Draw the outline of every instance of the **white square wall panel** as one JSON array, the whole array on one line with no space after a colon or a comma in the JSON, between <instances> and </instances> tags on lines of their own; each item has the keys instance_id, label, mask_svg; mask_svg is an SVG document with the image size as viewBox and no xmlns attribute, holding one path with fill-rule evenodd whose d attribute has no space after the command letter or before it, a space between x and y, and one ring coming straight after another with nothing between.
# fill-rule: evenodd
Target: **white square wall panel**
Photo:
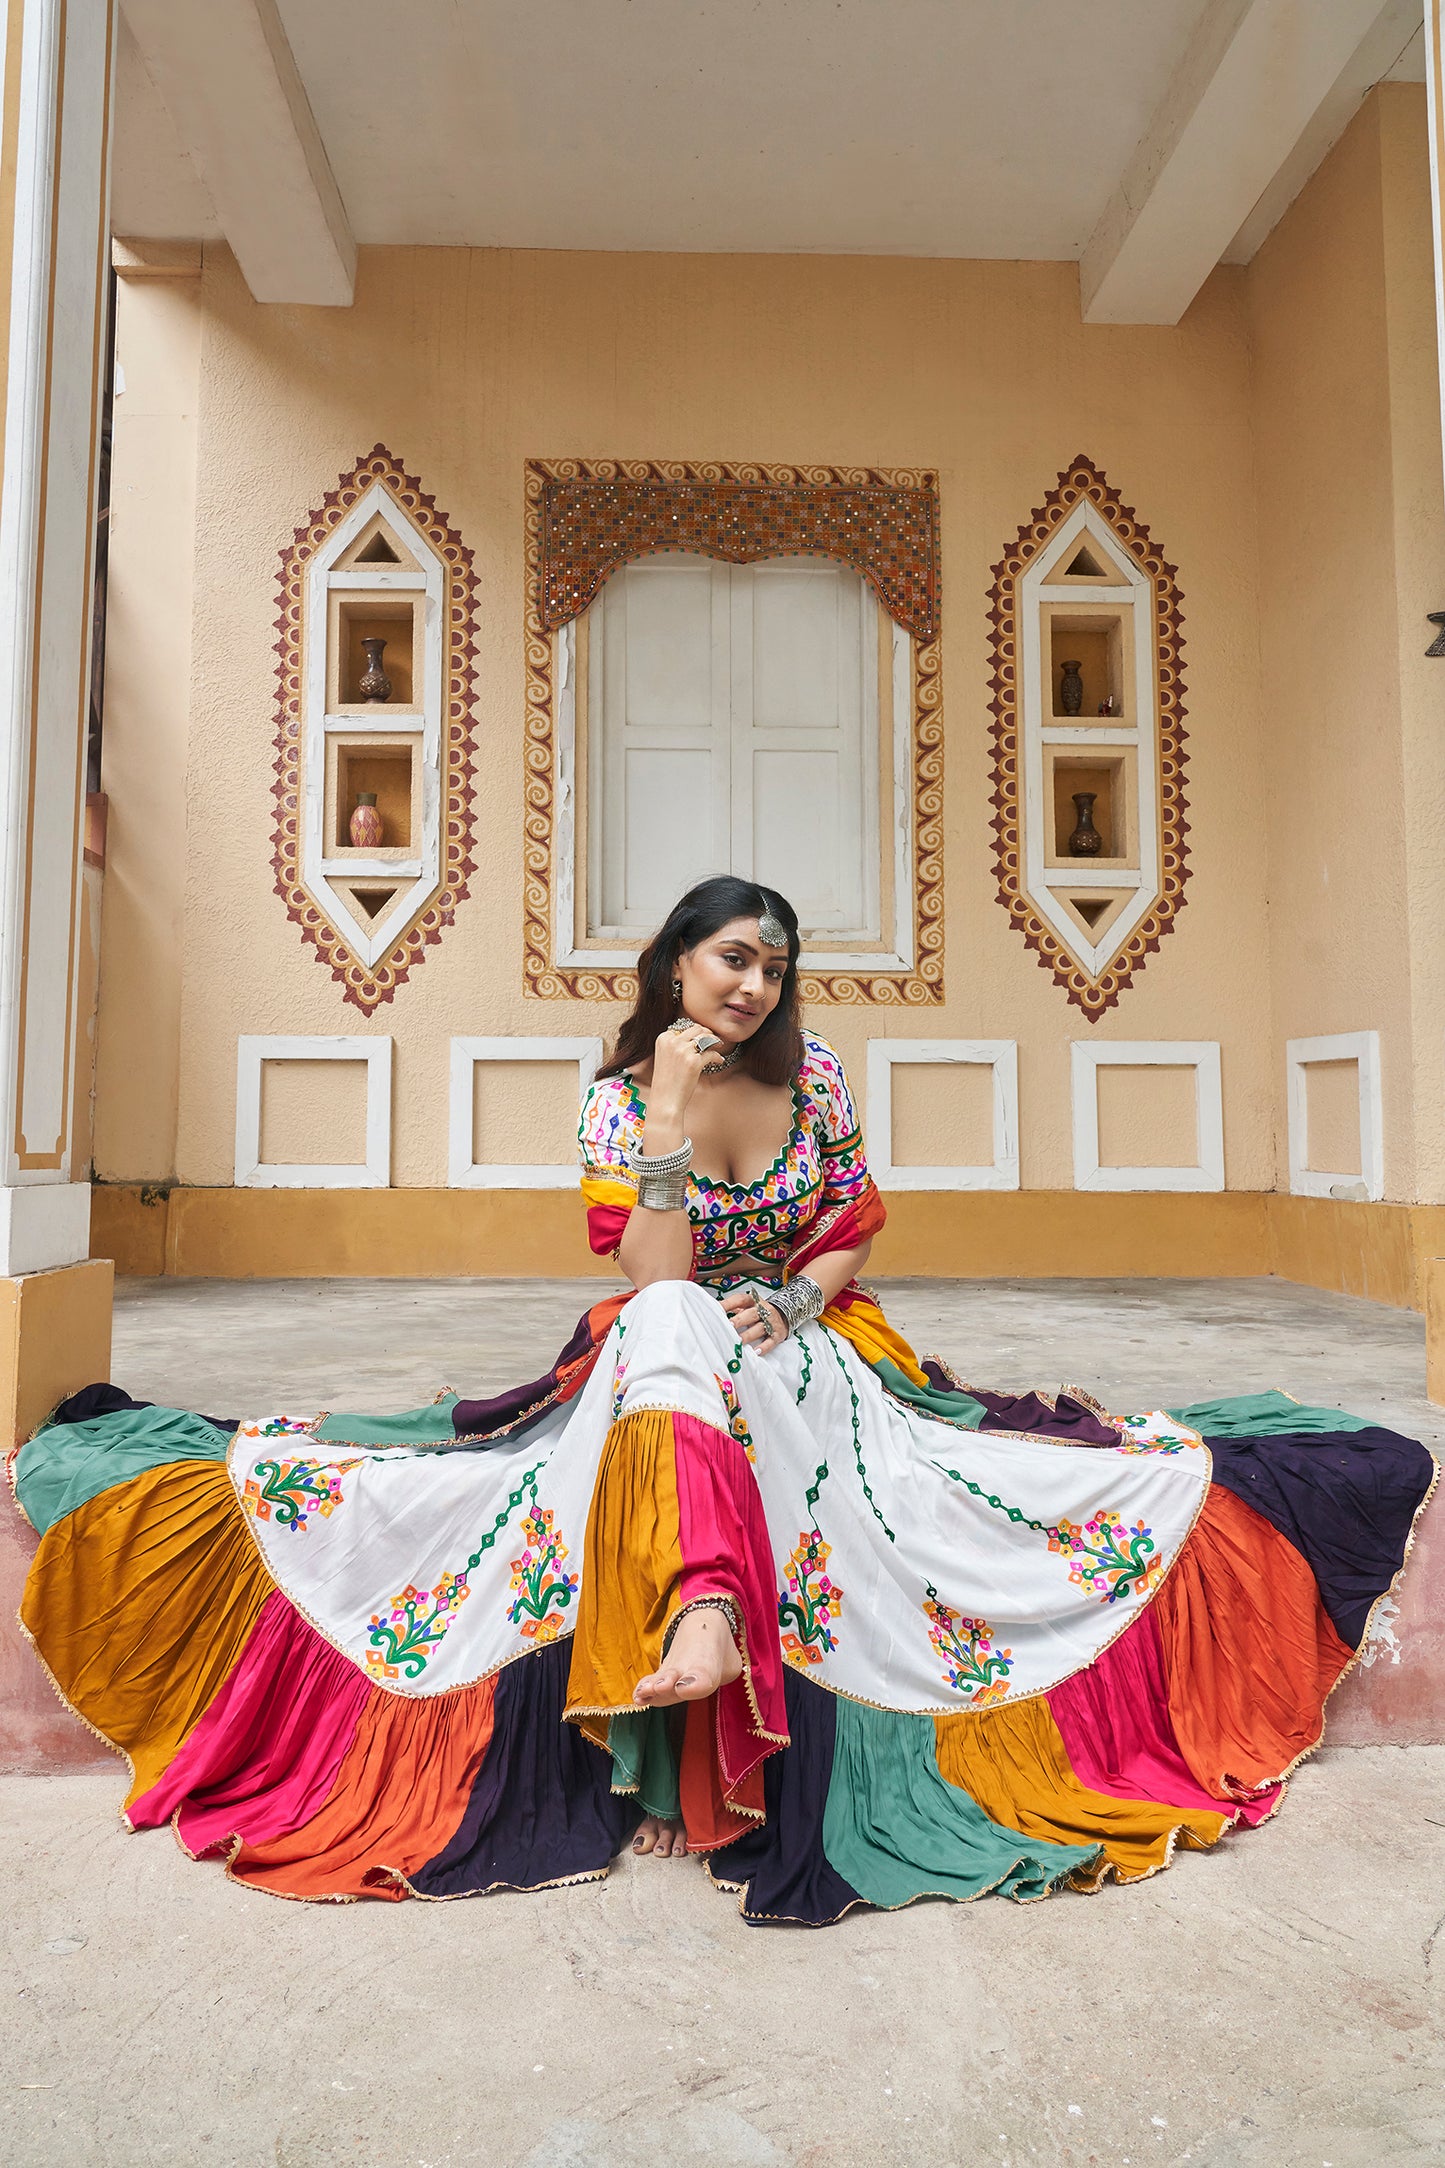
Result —
<instances>
[{"instance_id":1,"label":"white square wall panel","mask_svg":"<svg viewBox=\"0 0 1445 2168\"><path fill-rule=\"evenodd\" d=\"M1071 1044L1072 1120L1075 1188L1080 1190L1197 1192L1220 1191L1225 1187L1220 1048L1217 1042L1168 1041L1099 1043L1076 1041ZM1155 1166L1100 1165L1099 1154L1098 1072L1105 1066L1190 1068L1194 1073L1196 1104L1196 1158L1190 1164Z\"/></svg>"},{"instance_id":2,"label":"white square wall panel","mask_svg":"<svg viewBox=\"0 0 1445 2168\"><path fill-rule=\"evenodd\" d=\"M453 1187L496 1188L575 1188L579 1178L575 1156L565 1164L479 1163L474 1156L474 1072L478 1063L555 1062L576 1065L578 1105L604 1057L601 1037L465 1037L451 1039L448 1139L448 1185Z\"/></svg>"},{"instance_id":3,"label":"white square wall panel","mask_svg":"<svg viewBox=\"0 0 1445 2168\"><path fill-rule=\"evenodd\" d=\"M868 1044L866 1144L872 1176L881 1190L1016 1190L1019 1186L1017 1047L1014 1041L875 1039ZM993 1113L993 1159L988 1165L894 1165L892 1159L892 1070L899 1063L939 1066L960 1063L987 1066L992 1072Z\"/></svg>"},{"instance_id":4,"label":"white square wall panel","mask_svg":"<svg viewBox=\"0 0 1445 2168\"><path fill-rule=\"evenodd\" d=\"M1384 1197L1383 1158L1383 1121L1379 1034L1375 1030L1289 1040L1286 1047L1288 1160L1290 1194L1326 1198L1343 1189L1376 1202ZM1308 1131L1308 1066L1347 1061L1357 1063L1359 1102L1359 1174L1318 1169L1311 1165Z\"/></svg>"},{"instance_id":5,"label":"white square wall panel","mask_svg":"<svg viewBox=\"0 0 1445 2168\"><path fill-rule=\"evenodd\" d=\"M386 1187L390 1184L392 1043L391 1037L241 1035L237 1043L235 1183L239 1186L317 1188ZM261 1160L261 1106L263 1066L268 1063L329 1061L366 1064L365 1160L341 1165L266 1163Z\"/></svg>"}]
</instances>

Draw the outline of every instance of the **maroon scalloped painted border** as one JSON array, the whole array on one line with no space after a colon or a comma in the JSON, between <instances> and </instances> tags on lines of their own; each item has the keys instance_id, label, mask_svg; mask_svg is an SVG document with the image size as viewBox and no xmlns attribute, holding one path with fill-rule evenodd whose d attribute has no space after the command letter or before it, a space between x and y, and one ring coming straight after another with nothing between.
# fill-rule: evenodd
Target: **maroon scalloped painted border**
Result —
<instances>
[{"instance_id":1,"label":"maroon scalloped painted border","mask_svg":"<svg viewBox=\"0 0 1445 2168\"><path fill-rule=\"evenodd\" d=\"M1092 1023L1114 1004L1175 924L1189 876L1187 801L1184 790L1187 769L1181 600L1175 567L1165 561L1147 528L1091 460L1081 455L1071 462L994 569L990 597L994 836L999 899L1040 964ZM1082 497L1087 497L1106 520L1117 540L1149 577L1153 589L1159 701L1160 887L1153 905L1097 977L1087 971L1035 909L1023 880L1017 601L1019 581Z\"/></svg>"}]
</instances>

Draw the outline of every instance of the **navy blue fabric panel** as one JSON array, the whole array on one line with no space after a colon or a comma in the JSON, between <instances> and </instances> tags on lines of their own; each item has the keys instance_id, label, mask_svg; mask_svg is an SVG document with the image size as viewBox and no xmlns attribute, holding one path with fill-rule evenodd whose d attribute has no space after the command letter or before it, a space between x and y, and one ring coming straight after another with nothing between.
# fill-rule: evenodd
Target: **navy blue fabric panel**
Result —
<instances>
[{"instance_id":1,"label":"navy blue fabric panel","mask_svg":"<svg viewBox=\"0 0 1445 2168\"><path fill-rule=\"evenodd\" d=\"M1338 1433L1209 1439L1215 1481L1239 1496L1293 1544L1314 1572L1326 1611L1342 1640L1356 1648L1363 1637L1372 1605L1386 1591L1403 1561L1412 1523L1434 1477L1434 1460L1421 1444L1379 1427Z\"/></svg>"},{"instance_id":2,"label":"navy blue fabric panel","mask_svg":"<svg viewBox=\"0 0 1445 2168\"><path fill-rule=\"evenodd\" d=\"M829 1863L823 1851L823 1822L834 1757L836 1704L833 1696L784 1666L784 1683L790 1746L770 1756L764 1766L766 1822L709 1856L710 1871L724 1882L748 1883L742 1904L743 1916L753 1923L780 1922L827 1925L860 1900L857 1892Z\"/></svg>"},{"instance_id":3,"label":"navy blue fabric panel","mask_svg":"<svg viewBox=\"0 0 1445 2168\"><path fill-rule=\"evenodd\" d=\"M492 1737L459 1828L444 1850L409 1878L427 1896L461 1896L499 1887L528 1889L604 1871L626 1842L642 1816L636 1797L616 1797L610 1790L611 1760L562 1719L572 1644L570 1635L504 1667L496 1681Z\"/></svg>"},{"instance_id":4,"label":"navy blue fabric panel","mask_svg":"<svg viewBox=\"0 0 1445 2168\"><path fill-rule=\"evenodd\" d=\"M109 1382L99 1382L84 1387L61 1402L42 1427L47 1428L54 1424L74 1425L98 1416L128 1410L147 1408L156 1404L135 1399L121 1388ZM220 1418L204 1414L201 1419L216 1429L231 1434L239 1427L239 1418Z\"/></svg>"}]
</instances>

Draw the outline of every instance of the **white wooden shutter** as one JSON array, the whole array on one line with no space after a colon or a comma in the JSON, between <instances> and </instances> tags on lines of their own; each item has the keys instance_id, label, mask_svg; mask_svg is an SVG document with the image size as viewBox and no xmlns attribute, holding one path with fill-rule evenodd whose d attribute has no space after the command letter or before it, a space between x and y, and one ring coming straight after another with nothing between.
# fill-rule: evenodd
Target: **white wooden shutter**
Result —
<instances>
[{"instance_id":1,"label":"white wooden shutter","mask_svg":"<svg viewBox=\"0 0 1445 2168\"><path fill-rule=\"evenodd\" d=\"M610 577L591 613L589 671L591 810L589 861L589 922L594 931L652 929L681 894L704 874L727 871L729 858L728 567L698 556L677 554L639 560Z\"/></svg>"},{"instance_id":2,"label":"white wooden shutter","mask_svg":"<svg viewBox=\"0 0 1445 2168\"><path fill-rule=\"evenodd\" d=\"M733 569L732 652L732 853L734 866L788 895L805 930L862 936L878 919L877 778L877 615L873 599L858 574L828 561L795 558Z\"/></svg>"},{"instance_id":3,"label":"white wooden shutter","mask_svg":"<svg viewBox=\"0 0 1445 2168\"><path fill-rule=\"evenodd\" d=\"M857 573L825 560L790 559L733 567L683 553L641 560L613 574L589 615L589 931L594 937L652 928L688 886L711 873L731 871L775 886L795 904L803 928L838 941L879 939L878 605Z\"/></svg>"}]
</instances>

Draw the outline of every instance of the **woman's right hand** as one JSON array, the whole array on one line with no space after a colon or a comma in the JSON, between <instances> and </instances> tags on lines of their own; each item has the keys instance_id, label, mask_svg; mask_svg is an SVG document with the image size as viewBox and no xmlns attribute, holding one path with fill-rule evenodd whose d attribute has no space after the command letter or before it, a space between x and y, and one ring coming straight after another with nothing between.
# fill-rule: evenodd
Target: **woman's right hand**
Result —
<instances>
[{"instance_id":1,"label":"woman's right hand","mask_svg":"<svg viewBox=\"0 0 1445 2168\"><path fill-rule=\"evenodd\" d=\"M681 1116L689 1103L709 1059L716 1055L718 1037L703 1026L689 1023L684 1031L670 1028L659 1035L655 1043L651 1081L648 1091L648 1106L661 1114Z\"/></svg>"}]
</instances>

